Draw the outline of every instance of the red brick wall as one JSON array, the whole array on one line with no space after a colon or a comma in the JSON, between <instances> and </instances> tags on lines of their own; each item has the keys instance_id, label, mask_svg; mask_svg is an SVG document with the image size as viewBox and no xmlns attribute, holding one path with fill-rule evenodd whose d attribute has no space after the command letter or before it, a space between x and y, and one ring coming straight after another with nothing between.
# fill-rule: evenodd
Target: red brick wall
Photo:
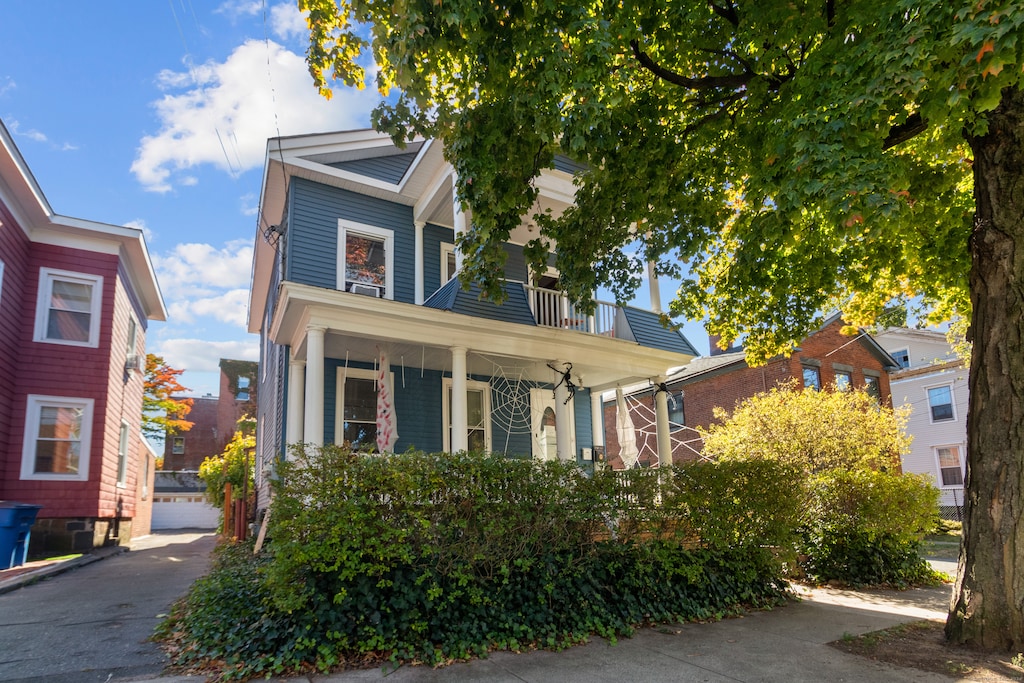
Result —
<instances>
[{"instance_id":1,"label":"red brick wall","mask_svg":"<svg viewBox=\"0 0 1024 683\"><path fill-rule=\"evenodd\" d=\"M198 470L199 466L205 458L222 453L233 433L233 429L225 435L218 425L218 397L201 397L195 399L191 410L186 419L194 424L190 430L166 438L165 445L163 470L173 471L184 470ZM175 436L184 438L185 449L183 454L173 454L173 441Z\"/></svg>"},{"instance_id":2,"label":"red brick wall","mask_svg":"<svg viewBox=\"0 0 1024 683\"><path fill-rule=\"evenodd\" d=\"M822 387L834 386L837 365L844 366L851 375L854 388L864 388L866 370L879 378L881 395L886 405L891 405L889 380L885 369L863 340L841 334L842 322L837 321L807 338L790 358L776 358L763 366L751 368L742 362L691 380L671 383L669 390L684 390L684 410L687 428L706 427L716 421L712 413L717 406L731 411L740 401L792 379L801 387L803 364L807 361L818 361ZM605 437L607 461L614 468L621 465L618 455L619 447L615 424L616 409L615 402L605 404ZM645 451L657 452L653 437L637 434L637 445L641 452L641 464L646 465L648 460L657 463L657 457L645 457ZM631 398L641 402L644 407L633 411L654 411L653 393L648 391ZM691 449L675 446L672 460L679 462L696 458Z\"/></svg>"}]
</instances>

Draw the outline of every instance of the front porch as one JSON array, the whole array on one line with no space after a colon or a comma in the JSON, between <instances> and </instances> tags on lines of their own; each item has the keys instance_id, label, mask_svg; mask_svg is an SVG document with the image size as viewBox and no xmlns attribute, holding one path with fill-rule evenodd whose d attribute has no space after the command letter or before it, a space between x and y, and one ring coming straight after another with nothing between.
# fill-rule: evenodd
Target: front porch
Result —
<instances>
[{"instance_id":1,"label":"front porch","mask_svg":"<svg viewBox=\"0 0 1024 683\"><path fill-rule=\"evenodd\" d=\"M286 443L343 443L354 416L344 405L346 392L353 394L352 383L375 377L382 352L389 358L390 394L395 397L400 440L398 450L434 443L452 453L487 443L490 450L516 455L584 462L605 445L600 392L622 385L644 382L661 383L670 368L685 364L694 355L641 343L627 310L606 304L577 324L572 322L574 310L559 293L512 283L520 291L506 309L490 317L460 313L463 297L477 309L488 304L454 286L448 298L437 294L422 306L285 282L270 334L275 342L290 348L287 378ZM665 404L659 412L659 433L669 436L668 410ZM529 325L518 321L519 314L529 315ZM487 413L486 424L480 424L480 414ZM442 432L444 440L430 439Z\"/></svg>"}]
</instances>

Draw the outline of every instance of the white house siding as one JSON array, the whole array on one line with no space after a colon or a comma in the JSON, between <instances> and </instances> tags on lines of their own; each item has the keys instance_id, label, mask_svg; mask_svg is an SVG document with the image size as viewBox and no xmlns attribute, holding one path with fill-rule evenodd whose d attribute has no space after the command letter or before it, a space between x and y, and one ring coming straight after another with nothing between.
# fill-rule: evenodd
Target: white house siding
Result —
<instances>
[{"instance_id":1,"label":"white house siding","mask_svg":"<svg viewBox=\"0 0 1024 683\"><path fill-rule=\"evenodd\" d=\"M902 460L903 471L927 475L941 491L940 504L944 518L959 520L962 513L963 499L963 485L943 486L936 447L955 446L959 449L961 473L965 468L967 441L966 423L969 397L967 366L956 358L943 333L924 330L891 328L875 336L876 341L889 353L907 348L910 367L890 374L891 395L894 406L910 405L912 409L907 426L908 433L913 436L911 450ZM941 385L951 385L954 410L954 419L933 422L926 389Z\"/></svg>"}]
</instances>

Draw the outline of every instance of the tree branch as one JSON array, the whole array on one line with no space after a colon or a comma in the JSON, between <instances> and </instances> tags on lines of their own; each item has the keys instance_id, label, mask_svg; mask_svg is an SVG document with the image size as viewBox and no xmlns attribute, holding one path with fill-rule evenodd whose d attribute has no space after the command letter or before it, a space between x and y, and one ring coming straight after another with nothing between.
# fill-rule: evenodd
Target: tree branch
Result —
<instances>
[{"instance_id":1,"label":"tree branch","mask_svg":"<svg viewBox=\"0 0 1024 683\"><path fill-rule=\"evenodd\" d=\"M891 127L888 135L883 142L883 149L887 150L903 143L923 132L928 128L928 122L922 118L919 113L913 113L908 117L904 123L897 125Z\"/></svg>"},{"instance_id":2,"label":"tree branch","mask_svg":"<svg viewBox=\"0 0 1024 683\"><path fill-rule=\"evenodd\" d=\"M657 77L667 82L694 90L706 90L718 88L735 88L747 85L756 74L749 72L725 76L712 76L694 79L682 75L665 68L653 61L640 47L638 41L634 39L629 42L634 55L641 65Z\"/></svg>"},{"instance_id":3,"label":"tree branch","mask_svg":"<svg viewBox=\"0 0 1024 683\"><path fill-rule=\"evenodd\" d=\"M709 5L713 11L713 12L727 21L735 27L738 27L739 23L739 18L735 6L730 2L727 7L718 5L713 2L709 2Z\"/></svg>"}]
</instances>

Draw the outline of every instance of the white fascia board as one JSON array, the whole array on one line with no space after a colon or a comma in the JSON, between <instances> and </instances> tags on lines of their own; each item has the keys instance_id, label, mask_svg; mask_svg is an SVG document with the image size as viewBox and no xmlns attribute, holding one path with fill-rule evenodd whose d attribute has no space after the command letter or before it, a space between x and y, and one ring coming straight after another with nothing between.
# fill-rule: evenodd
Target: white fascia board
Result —
<instances>
[{"instance_id":1,"label":"white fascia board","mask_svg":"<svg viewBox=\"0 0 1024 683\"><path fill-rule=\"evenodd\" d=\"M358 185L400 195L402 190L399 185L380 180L363 175L354 173L302 158L295 158L288 161L289 166L325 176L334 178Z\"/></svg>"},{"instance_id":2,"label":"white fascia board","mask_svg":"<svg viewBox=\"0 0 1024 683\"><path fill-rule=\"evenodd\" d=\"M425 190L413 206L413 216L415 221L424 220L423 216L428 215L435 204L435 200L442 191L449 179L454 179L454 168L446 162L436 169ZM449 191L447 200L450 205L454 200Z\"/></svg>"}]
</instances>

